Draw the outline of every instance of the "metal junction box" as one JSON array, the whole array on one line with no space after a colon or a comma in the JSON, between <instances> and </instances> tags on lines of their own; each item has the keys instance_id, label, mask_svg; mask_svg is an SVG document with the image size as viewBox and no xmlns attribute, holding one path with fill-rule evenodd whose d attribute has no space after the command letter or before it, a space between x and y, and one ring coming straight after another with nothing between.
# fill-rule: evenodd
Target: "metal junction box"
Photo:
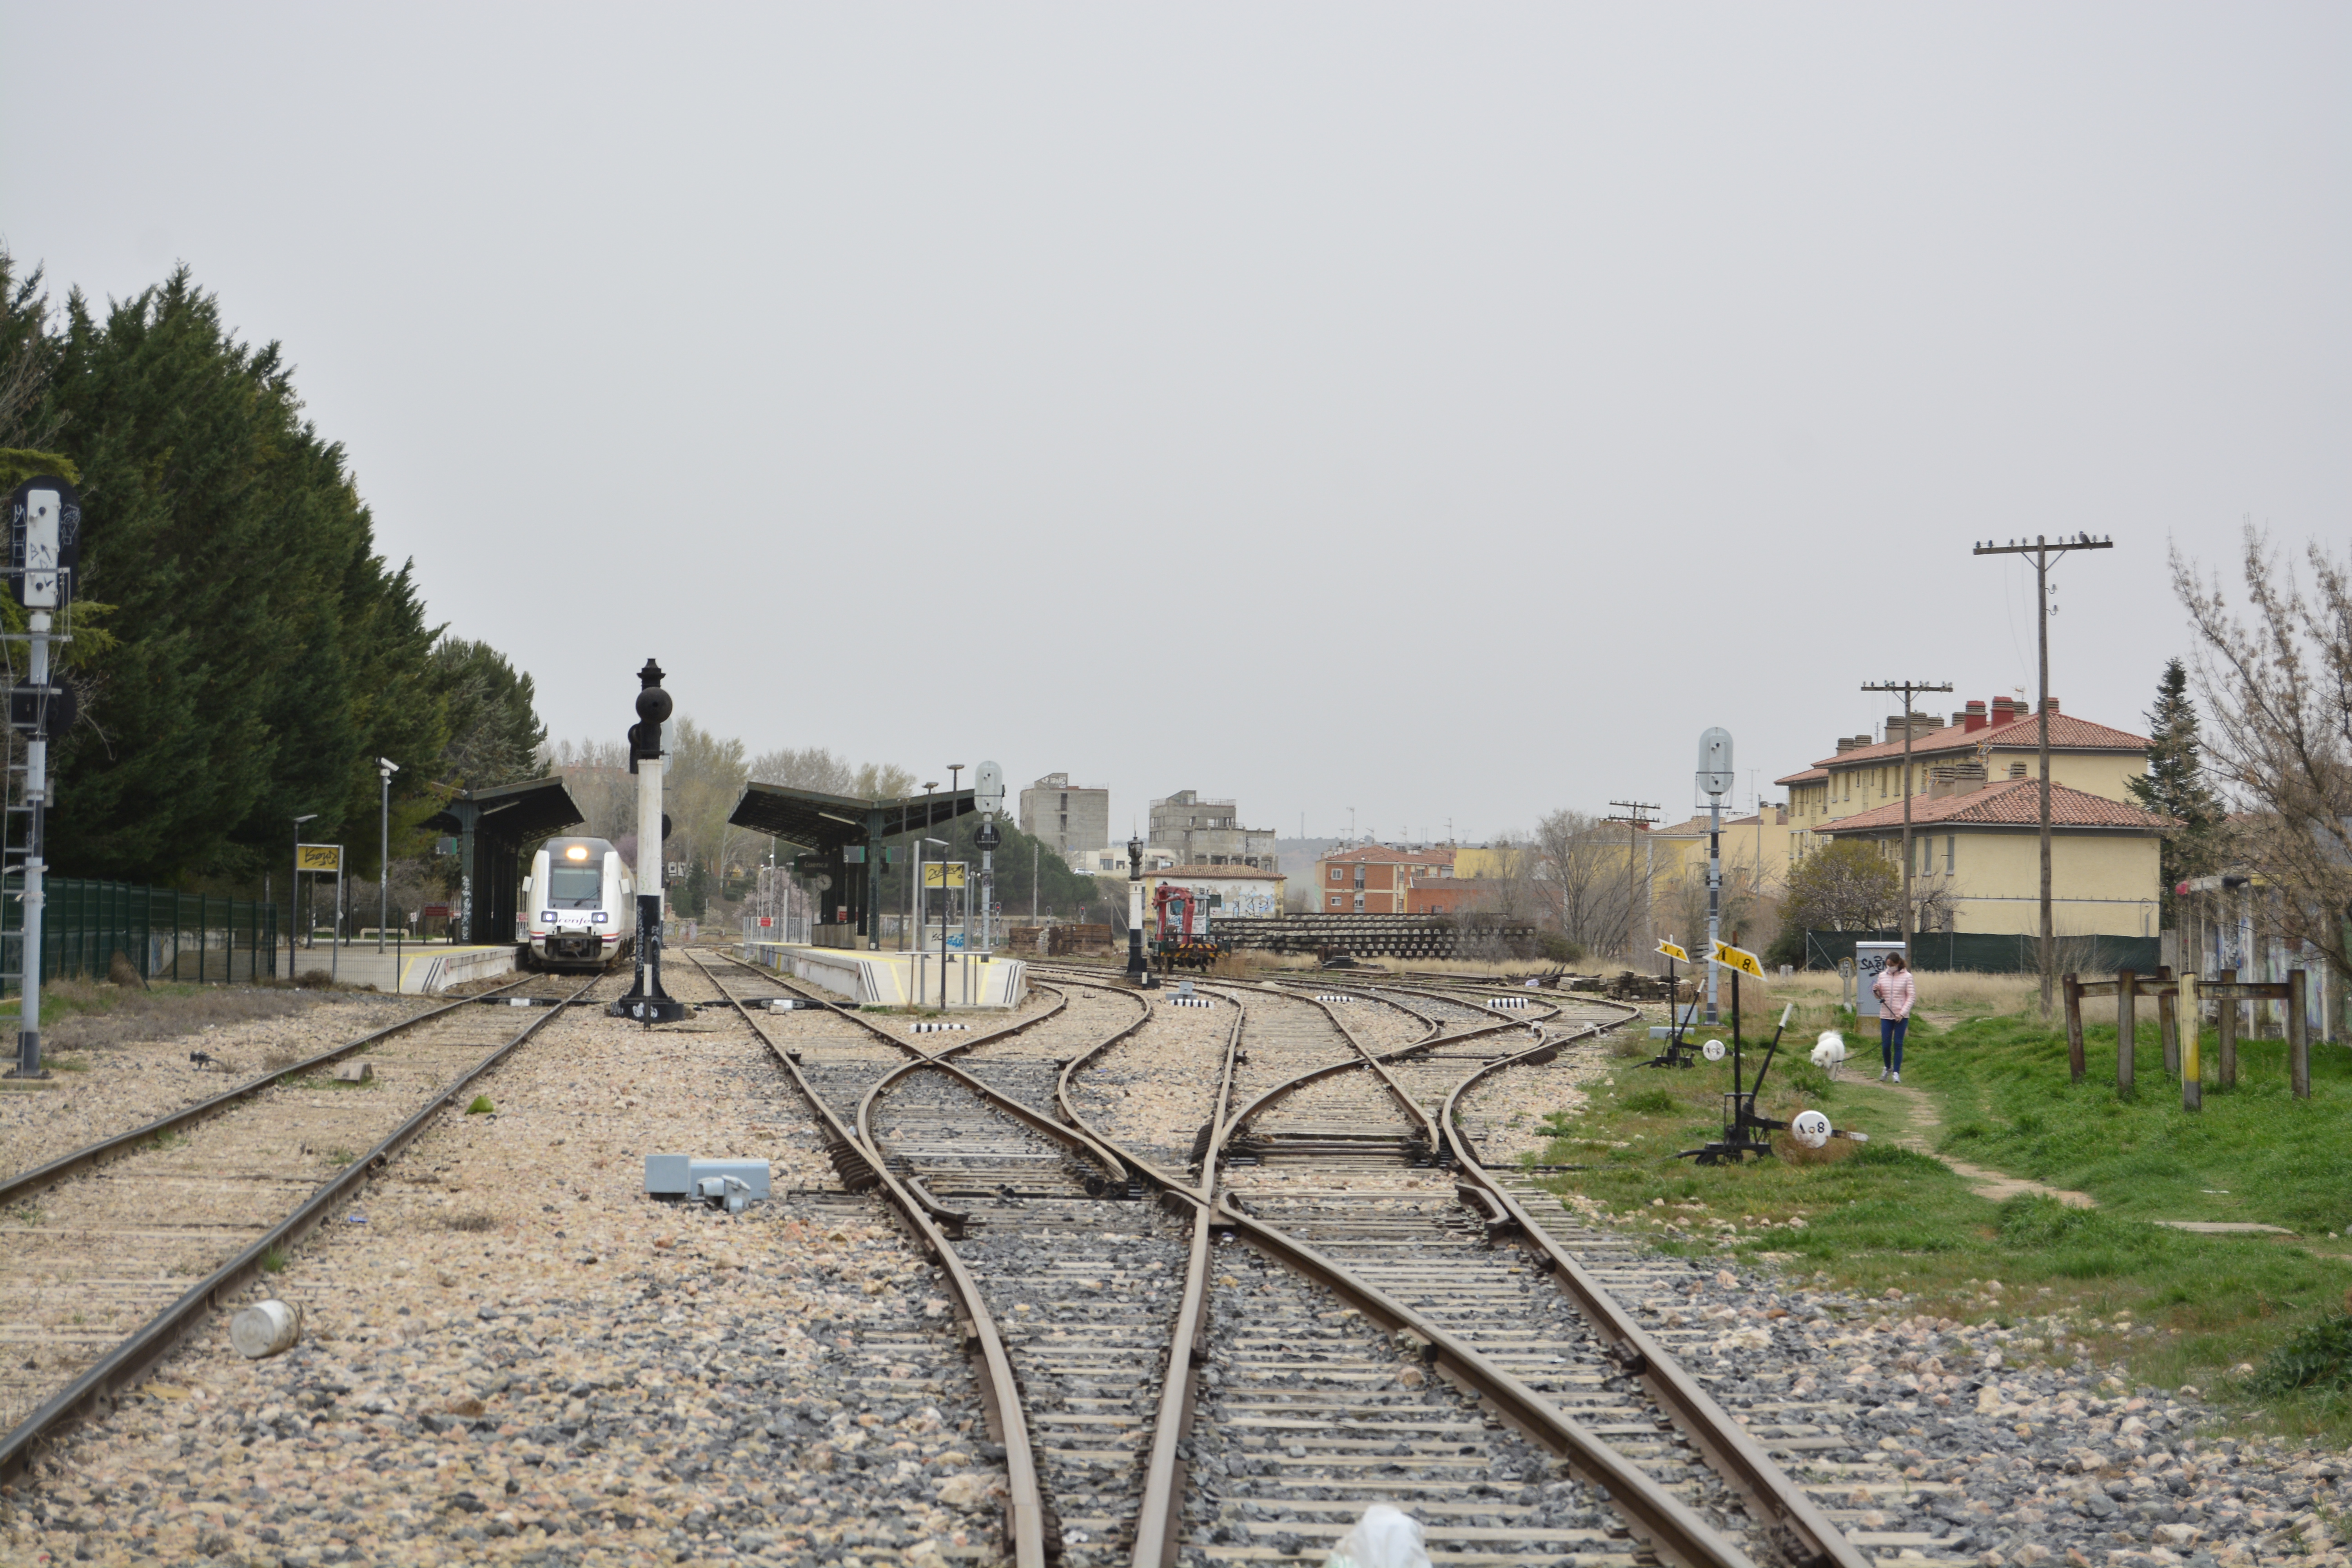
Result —
<instances>
[{"instance_id":1,"label":"metal junction box","mask_svg":"<svg viewBox=\"0 0 2352 1568\"><path fill-rule=\"evenodd\" d=\"M746 1184L751 1200L765 1200L771 1196L770 1164L768 1161L742 1159L702 1159L682 1154L648 1154L646 1159L646 1192L652 1197L682 1200L695 1193L701 1180L730 1176Z\"/></svg>"}]
</instances>

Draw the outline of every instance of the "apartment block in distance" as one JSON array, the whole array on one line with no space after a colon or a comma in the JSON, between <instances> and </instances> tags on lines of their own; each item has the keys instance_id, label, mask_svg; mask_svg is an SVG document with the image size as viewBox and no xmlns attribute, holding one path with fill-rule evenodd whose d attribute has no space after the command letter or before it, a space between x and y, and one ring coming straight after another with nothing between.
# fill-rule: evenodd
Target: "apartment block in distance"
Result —
<instances>
[{"instance_id":1,"label":"apartment block in distance","mask_svg":"<svg viewBox=\"0 0 2352 1568\"><path fill-rule=\"evenodd\" d=\"M1279 869L1275 831L1239 827L1236 802L1231 799L1203 799L1195 791L1186 790L1150 802L1148 843L1173 849L1181 867L1240 866L1266 870Z\"/></svg>"},{"instance_id":2,"label":"apartment block in distance","mask_svg":"<svg viewBox=\"0 0 2352 1568\"><path fill-rule=\"evenodd\" d=\"M1101 787L1071 786L1066 772L1045 774L1020 792L1018 802L1018 825L1022 831L1064 852L1101 850L1110 845L1108 789Z\"/></svg>"}]
</instances>

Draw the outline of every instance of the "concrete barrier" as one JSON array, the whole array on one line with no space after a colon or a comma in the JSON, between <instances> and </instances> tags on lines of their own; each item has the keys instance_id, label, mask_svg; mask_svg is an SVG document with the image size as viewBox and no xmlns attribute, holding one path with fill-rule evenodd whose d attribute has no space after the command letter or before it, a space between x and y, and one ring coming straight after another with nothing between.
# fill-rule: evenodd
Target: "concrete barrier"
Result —
<instances>
[{"instance_id":1,"label":"concrete barrier","mask_svg":"<svg viewBox=\"0 0 2352 1568\"><path fill-rule=\"evenodd\" d=\"M455 984L514 972L518 949L514 943L469 947L405 945L378 952L373 942L345 943L338 956L326 946L295 950L294 973L332 973L341 984L374 985L380 992L415 994L436 994Z\"/></svg>"},{"instance_id":2,"label":"concrete barrier","mask_svg":"<svg viewBox=\"0 0 2352 1568\"><path fill-rule=\"evenodd\" d=\"M940 1002L942 957L939 952L863 952L791 943L753 942L738 944L738 955L861 1005L938 1007ZM950 953L945 960L947 1007L950 1010L1014 1007L1025 997L1025 962L1000 955Z\"/></svg>"}]
</instances>

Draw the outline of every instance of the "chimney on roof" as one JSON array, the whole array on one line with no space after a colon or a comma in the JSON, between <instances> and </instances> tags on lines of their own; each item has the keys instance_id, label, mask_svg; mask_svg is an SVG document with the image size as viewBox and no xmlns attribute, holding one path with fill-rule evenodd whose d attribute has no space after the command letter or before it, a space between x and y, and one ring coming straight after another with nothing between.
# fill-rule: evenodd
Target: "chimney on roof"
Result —
<instances>
[{"instance_id":1,"label":"chimney on roof","mask_svg":"<svg viewBox=\"0 0 2352 1568\"><path fill-rule=\"evenodd\" d=\"M1937 764L1929 769L1928 796L1933 799L1969 794L1986 788L1988 781L1986 767L1980 763Z\"/></svg>"},{"instance_id":2,"label":"chimney on roof","mask_svg":"<svg viewBox=\"0 0 2352 1568\"><path fill-rule=\"evenodd\" d=\"M2056 715L2060 710L2060 700L2053 696L2045 700L2046 711Z\"/></svg>"},{"instance_id":3,"label":"chimney on roof","mask_svg":"<svg viewBox=\"0 0 2352 1568\"><path fill-rule=\"evenodd\" d=\"M1835 750L1840 754L1870 743L1869 737L1851 737L1842 736L1837 739Z\"/></svg>"},{"instance_id":4,"label":"chimney on roof","mask_svg":"<svg viewBox=\"0 0 2352 1568\"><path fill-rule=\"evenodd\" d=\"M1991 700L1990 727L1999 727L2011 722L2021 717L2024 710L2022 702L2001 697L1997 697Z\"/></svg>"},{"instance_id":5,"label":"chimney on roof","mask_svg":"<svg viewBox=\"0 0 2352 1568\"><path fill-rule=\"evenodd\" d=\"M1955 715L1955 722L1962 725L1965 732L1972 732L1987 727L1986 703L1979 700L1971 700L1967 702L1963 711Z\"/></svg>"}]
</instances>

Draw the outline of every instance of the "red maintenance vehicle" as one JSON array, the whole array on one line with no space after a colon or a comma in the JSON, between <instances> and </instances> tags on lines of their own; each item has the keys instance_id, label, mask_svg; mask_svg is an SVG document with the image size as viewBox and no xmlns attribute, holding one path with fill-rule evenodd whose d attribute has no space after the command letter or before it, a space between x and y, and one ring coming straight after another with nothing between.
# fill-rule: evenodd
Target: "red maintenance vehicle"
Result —
<instances>
[{"instance_id":1,"label":"red maintenance vehicle","mask_svg":"<svg viewBox=\"0 0 2352 1568\"><path fill-rule=\"evenodd\" d=\"M1151 947L1163 973L1180 969L1206 972L1230 947L1216 940L1211 932L1211 913L1213 897L1189 888L1162 884L1154 889Z\"/></svg>"}]
</instances>

